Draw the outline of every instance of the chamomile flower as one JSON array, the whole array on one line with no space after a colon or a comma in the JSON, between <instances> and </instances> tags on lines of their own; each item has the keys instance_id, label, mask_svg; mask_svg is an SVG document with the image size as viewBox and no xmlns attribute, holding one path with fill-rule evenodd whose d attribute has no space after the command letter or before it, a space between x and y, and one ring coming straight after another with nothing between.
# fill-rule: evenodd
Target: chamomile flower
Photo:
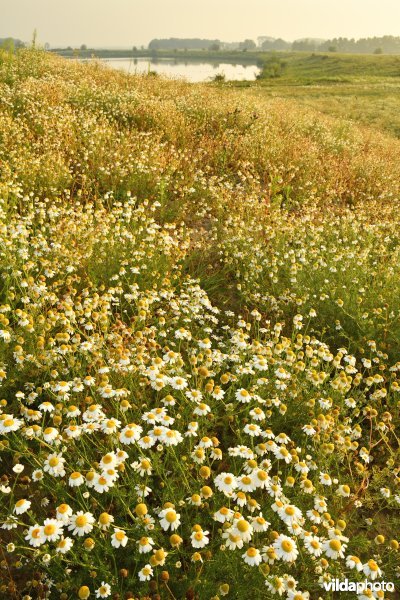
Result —
<instances>
[{"instance_id":1,"label":"chamomile flower","mask_svg":"<svg viewBox=\"0 0 400 600\"><path fill-rule=\"evenodd\" d=\"M70 519L70 523L68 529L71 531L73 535L82 536L88 534L93 528L93 524L95 520L92 514L88 512L79 511L76 513L71 515Z\"/></svg>"},{"instance_id":2,"label":"chamomile flower","mask_svg":"<svg viewBox=\"0 0 400 600\"><path fill-rule=\"evenodd\" d=\"M262 561L262 557L259 550L258 549L250 546L242 556L244 560L244 562L250 566L258 566Z\"/></svg>"},{"instance_id":3,"label":"chamomile flower","mask_svg":"<svg viewBox=\"0 0 400 600\"><path fill-rule=\"evenodd\" d=\"M100 586L96 591L96 598L106 598L110 596L111 594L111 586L107 583L103 581L102 581Z\"/></svg>"},{"instance_id":4,"label":"chamomile flower","mask_svg":"<svg viewBox=\"0 0 400 600\"><path fill-rule=\"evenodd\" d=\"M85 481L83 475L79 472L72 472L70 476L68 482L71 488L72 487L78 487L82 485L83 485L84 481Z\"/></svg>"},{"instance_id":5,"label":"chamomile flower","mask_svg":"<svg viewBox=\"0 0 400 600\"><path fill-rule=\"evenodd\" d=\"M209 533L208 531L204 531L199 527L198 527L192 532L191 537L191 543L194 548L202 548L209 544L209 536L208 538Z\"/></svg>"},{"instance_id":6,"label":"chamomile flower","mask_svg":"<svg viewBox=\"0 0 400 600\"><path fill-rule=\"evenodd\" d=\"M375 560L371 559L368 562L363 565L363 572L366 576L367 577L373 581L382 575L381 569L379 567Z\"/></svg>"},{"instance_id":7,"label":"chamomile flower","mask_svg":"<svg viewBox=\"0 0 400 600\"><path fill-rule=\"evenodd\" d=\"M169 529L173 531L179 527L180 523L180 515L172 508L168 508L163 510L159 513L160 523L161 526L164 531L168 531Z\"/></svg>"},{"instance_id":8,"label":"chamomile flower","mask_svg":"<svg viewBox=\"0 0 400 600\"><path fill-rule=\"evenodd\" d=\"M305 535L304 540L304 545L310 555L317 557L321 556L321 555L323 551L323 547L321 542L317 536L313 535Z\"/></svg>"},{"instance_id":9,"label":"chamomile flower","mask_svg":"<svg viewBox=\"0 0 400 600\"><path fill-rule=\"evenodd\" d=\"M363 569L363 565L361 561L358 557L353 555L350 555L346 557L346 566L351 569L355 569L356 571L361 572Z\"/></svg>"},{"instance_id":10,"label":"chamomile flower","mask_svg":"<svg viewBox=\"0 0 400 600\"><path fill-rule=\"evenodd\" d=\"M55 477L65 477L65 467L64 469L65 460L61 454L51 454L47 456L45 462L44 460L43 470L51 475Z\"/></svg>"},{"instance_id":11,"label":"chamomile flower","mask_svg":"<svg viewBox=\"0 0 400 600\"><path fill-rule=\"evenodd\" d=\"M126 546L128 541L128 537L124 531L116 528L113 533L111 537L111 545L116 548L122 547Z\"/></svg>"},{"instance_id":12,"label":"chamomile flower","mask_svg":"<svg viewBox=\"0 0 400 600\"><path fill-rule=\"evenodd\" d=\"M0 433L4 434L9 433L12 431L18 431L22 426L23 422L19 419L15 419L13 415L0 415Z\"/></svg>"},{"instance_id":13,"label":"chamomile flower","mask_svg":"<svg viewBox=\"0 0 400 600\"><path fill-rule=\"evenodd\" d=\"M285 562L294 562L298 555L298 550L295 541L291 538L282 534L281 534L274 540L273 547L279 560L283 560Z\"/></svg>"},{"instance_id":14,"label":"chamomile flower","mask_svg":"<svg viewBox=\"0 0 400 600\"><path fill-rule=\"evenodd\" d=\"M152 551L154 544L153 538L144 536L137 541L139 553L147 553Z\"/></svg>"},{"instance_id":15,"label":"chamomile flower","mask_svg":"<svg viewBox=\"0 0 400 600\"><path fill-rule=\"evenodd\" d=\"M30 526L24 539L33 547L37 548L46 542L46 537L43 532L43 527L37 524Z\"/></svg>"},{"instance_id":16,"label":"chamomile flower","mask_svg":"<svg viewBox=\"0 0 400 600\"><path fill-rule=\"evenodd\" d=\"M68 537L64 537L62 536L60 540L58 542L55 549L57 553L64 554L68 553L71 549L74 543L72 538Z\"/></svg>"},{"instance_id":17,"label":"chamomile flower","mask_svg":"<svg viewBox=\"0 0 400 600\"><path fill-rule=\"evenodd\" d=\"M232 530L235 535L237 535L246 543L250 542L253 532L253 528L251 524L246 519L242 518L238 518L233 521L232 526Z\"/></svg>"},{"instance_id":18,"label":"chamomile flower","mask_svg":"<svg viewBox=\"0 0 400 600\"><path fill-rule=\"evenodd\" d=\"M141 581L149 581L153 575L153 570L150 564L146 564L140 571L139 569L138 576L140 580Z\"/></svg>"},{"instance_id":19,"label":"chamomile flower","mask_svg":"<svg viewBox=\"0 0 400 600\"><path fill-rule=\"evenodd\" d=\"M49 518L44 521L43 526L43 535L47 541L53 542L58 540L61 536L63 532L63 528L64 524L62 521L58 521L57 519L53 519Z\"/></svg>"},{"instance_id":20,"label":"chamomile flower","mask_svg":"<svg viewBox=\"0 0 400 600\"><path fill-rule=\"evenodd\" d=\"M342 543L340 539L334 538L323 541L323 549L325 553L328 557L333 559L344 558L344 552L346 548L346 545Z\"/></svg>"},{"instance_id":21,"label":"chamomile flower","mask_svg":"<svg viewBox=\"0 0 400 600\"><path fill-rule=\"evenodd\" d=\"M101 530L105 531L111 526L114 521L114 516L106 512L104 512L100 514L98 521L98 525Z\"/></svg>"},{"instance_id":22,"label":"chamomile flower","mask_svg":"<svg viewBox=\"0 0 400 600\"><path fill-rule=\"evenodd\" d=\"M237 481L235 476L231 473L222 472L214 480L215 485L217 489L227 495L231 494L235 490L237 486Z\"/></svg>"},{"instance_id":23,"label":"chamomile flower","mask_svg":"<svg viewBox=\"0 0 400 600\"><path fill-rule=\"evenodd\" d=\"M31 501L24 499L20 499L15 504L13 512L18 515L24 514L26 512L30 509L31 505Z\"/></svg>"}]
</instances>

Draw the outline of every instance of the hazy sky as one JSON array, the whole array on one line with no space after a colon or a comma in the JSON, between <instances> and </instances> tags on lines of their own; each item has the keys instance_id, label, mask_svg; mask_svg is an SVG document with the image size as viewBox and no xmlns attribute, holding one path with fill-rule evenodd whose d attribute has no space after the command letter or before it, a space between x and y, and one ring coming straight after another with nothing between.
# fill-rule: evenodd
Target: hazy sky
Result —
<instances>
[{"instance_id":1,"label":"hazy sky","mask_svg":"<svg viewBox=\"0 0 400 600\"><path fill-rule=\"evenodd\" d=\"M315 37L328 38L337 36L358 37L389 34L400 35L400 0L169 0L0 0L0 37L12 36L27 41L31 40L33 31L36 27L39 42L54 45L120 46L145 45L154 37L196 37L217 38L223 41L233 41L265 35L291 40L303 37Z\"/></svg>"}]
</instances>

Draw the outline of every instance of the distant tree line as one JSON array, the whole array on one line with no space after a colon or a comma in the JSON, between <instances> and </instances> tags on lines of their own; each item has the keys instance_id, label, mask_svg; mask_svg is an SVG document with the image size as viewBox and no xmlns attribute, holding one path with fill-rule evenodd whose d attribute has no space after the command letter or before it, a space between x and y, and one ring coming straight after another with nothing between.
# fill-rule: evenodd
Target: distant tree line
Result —
<instances>
[{"instance_id":1,"label":"distant tree line","mask_svg":"<svg viewBox=\"0 0 400 600\"><path fill-rule=\"evenodd\" d=\"M154 39L149 43L148 48L151 50L208 50L212 51L227 50L240 50L244 51L257 49L257 45L254 40L246 39L241 42L222 42L219 40L192 38L168 38L163 39Z\"/></svg>"},{"instance_id":2,"label":"distant tree line","mask_svg":"<svg viewBox=\"0 0 400 600\"><path fill-rule=\"evenodd\" d=\"M281 50L304 51L336 52L343 53L366 53L370 54L374 53L378 54L382 53L389 54L400 54L400 37L392 36L384 36L380 37L361 38L359 39L340 37L327 40L322 40L310 38L297 40L290 42L280 39L267 38L260 46L262 50Z\"/></svg>"},{"instance_id":3,"label":"distant tree line","mask_svg":"<svg viewBox=\"0 0 400 600\"><path fill-rule=\"evenodd\" d=\"M212 51L227 50L239 50L244 51L248 50L279 51L310 51L352 53L400 54L400 37L388 36L364 38L357 39L340 37L327 40L312 38L300 39L290 42L283 39L264 36L258 37L258 45L254 40L248 39L241 42L224 42L217 40L194 38L183 38L153 39L149 44L148 48L153 51L160 50L208 50Z\"/></svg>"},{"instance_id":4,"label":"distant tree line","mask_svg":"<svg viewBox=\"0 0 400 600\"><path fill-rule=\"evenodd\" d=\"M327 41L322 45L321 49L347 53L375 53L396 54L400 54L400 37L392 36L383 36L381 37L363 38L357 39L337 38Z\"/></svg>"},{"instance_id":5,"label":"distant tree line","mask_svg":"<svg viewBox=\"0 0 400 600\"><path fill-rule=\"evenodd\" d=\"M217 39L185 38L152 39L147 48L152 51L163 50L171 51L188 50L229 51L253 51L257 50L268 51L292 51L354 53L383 54L400 54L400 36L387 36L355 39L351 38L339 37L326 40L315 38L308 38L300 39L290 42L283 39L264 36L258 37L258 43L251 39L246 39L240 42L223 42ZM12 50L27 46L23 41L10 37L0 39L0 48ZM87 45L81 44L80 51L87 51ZM72 51L71 46L66 49ZM49 48L47 43L44 48ZM134 51L138 50L134 46Z\"/></svg>"}]
</instances>

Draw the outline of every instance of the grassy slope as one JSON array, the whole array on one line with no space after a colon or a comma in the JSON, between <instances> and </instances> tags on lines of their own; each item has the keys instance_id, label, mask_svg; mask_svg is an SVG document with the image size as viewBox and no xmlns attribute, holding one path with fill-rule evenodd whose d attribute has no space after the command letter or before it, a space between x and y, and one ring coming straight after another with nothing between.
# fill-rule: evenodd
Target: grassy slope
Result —
<instances>
[{"instance_id":1,"label":"grassy slope","mask_svg":"<svg viewBox=\"0 0 400 600\"><path fill-rule=\"evenodd\" d=\"M116 51L90 50L77 52L82 59L94 56L106 58L128 58L148 56L173 59L177 61L199 61L239 63L253 62L259 65L262 70L261 79L254 83L246 82L233 82L234 87L250 87L263 95L293 99L302 104L327 114L351 119L362 124L383 130L400 138L400 57L395 55L377 55L297 52L224 52L199 51L177 52L161 51L150 53L146 50L129 53L125 50ZM76 56L76 52L60 50L56 52L64 56Z\"/></svg>"}]
</instances>

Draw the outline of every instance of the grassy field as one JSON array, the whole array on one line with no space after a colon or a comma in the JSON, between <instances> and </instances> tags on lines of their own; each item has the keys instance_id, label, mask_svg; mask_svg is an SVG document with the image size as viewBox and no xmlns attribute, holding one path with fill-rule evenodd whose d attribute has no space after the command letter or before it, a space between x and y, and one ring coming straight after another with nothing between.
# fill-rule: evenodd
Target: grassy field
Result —
<instances>
[{"instance_id":1,"label":"grassy field","mask_svg":"<svg viewBox=\"0 0 400 600\"><path fill-rule=\"evenodd\" d=\"M366 80L362 83L349 83L321 85L286 85L266 86L255 88L257 94L271 98L285 98L307 107L317 110L325 114L349 120L385 132L398 138L400 137L400 83L379 78L377 81Z\"/></svg>"},{"instance_id":2,"label":"grassy field","mask_svg":"<svg viewBox=\"0 0 400 600\"><path fill-rule=\"evenodd\" d=\"M272 98L286 98L329 115L354 121L366 126L380 130L400 138L400 57L379 55L351 55L331 53L282 53L264 54L262 77L257 83L245 82L236 82L232 84L238 87L250 87L258 94Z\"/></svg>"},{"instance_id":3,"label":"grassy field","mask_svg":"<svg viewBox=\"0 0 400 600\"><path fill-rule=\"evenodd\" d=\"M333 53L279 52L271 52L262 55L264 66L262 75L264 79L280 79L286 83L305 85L309 83L340 82L350 83L368 77L387 77L400 78L400 56L394 55L343 54Z\"/></svg>"},{"instance_id":4,"label":"grassy field","mask_svg":"<svg viewBox=\"0 0 400 600\"><path fill-rule=\"evenodd\" d=\"M34 49L0 54L0 597L7 599L83 599L199 600L277 598L288 600L336 600L336 593L323 588L333 580L400 582L400 416L400 226L400 143L383 122L367 128L350 122L342 109L322 108L323 99L295 93L292 83L259 81L257 86L193 84L146 75L130 75L95 64L79 64Z\"/></svg>"}]
</instances>

